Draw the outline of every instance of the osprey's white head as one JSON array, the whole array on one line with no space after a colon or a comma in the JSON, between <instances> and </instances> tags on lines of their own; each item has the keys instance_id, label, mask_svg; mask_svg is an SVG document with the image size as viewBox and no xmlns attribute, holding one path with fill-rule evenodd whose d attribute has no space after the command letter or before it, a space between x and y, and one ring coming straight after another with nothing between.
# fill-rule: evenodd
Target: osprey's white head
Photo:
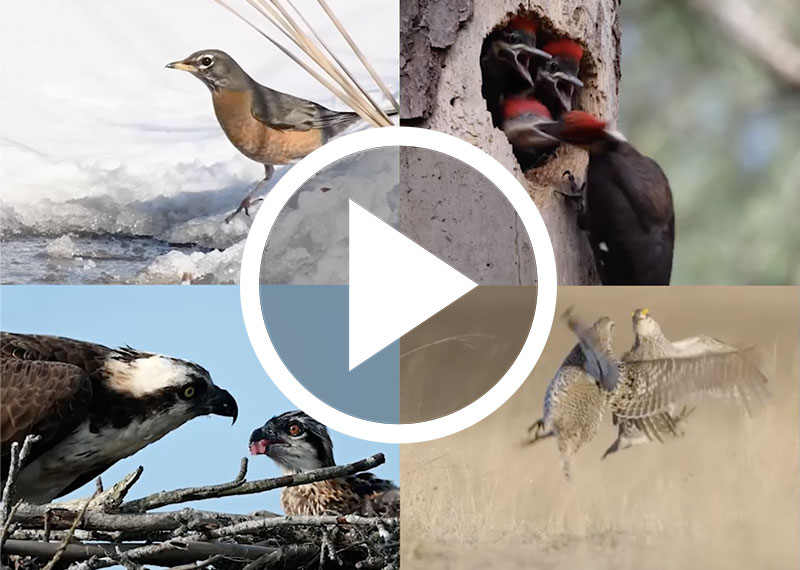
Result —
<instances>
[{"instance_id":1,"label":"osprey's white head","mask_svg":"<svg viewBox=\"0 0 800 570\"><path fill-rule=\"evenodd\" d=\"M167 410L177 419L182 417L186 420L199 415L212 414L232 417L235 422L238 411L235 400L227 391L216 386L213 382L208 371L195 363L171 357L128 349L120 349L111 353L105 364L106 386L117 396L127 400L135 400L145 403L150 413L159 413Z\"/></svg>"}]
</instances>

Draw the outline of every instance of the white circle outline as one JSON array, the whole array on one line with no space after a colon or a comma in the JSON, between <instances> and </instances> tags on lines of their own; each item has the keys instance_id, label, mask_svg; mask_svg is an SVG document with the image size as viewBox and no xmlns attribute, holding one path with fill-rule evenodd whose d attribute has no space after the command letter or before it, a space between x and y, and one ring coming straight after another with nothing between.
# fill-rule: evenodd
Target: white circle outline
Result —
<instances>
[{"instance_id":1,"label":"white circle outline","mask_svg":"<svg viewBox=\"0 0 800 570\"><path fill-rule=\"evenodd\" d=\"M491 414L508 400L524 382L537 362L548 338L554 317L557 291L556 267L552 243L543 220L533 201L514 175L492 157L467 142L444 133L425 129L395 126L369 129L340 137L322 146L294 165L276 184L265 198L255 217L244 247L240 276L240 293L243 317L250 342L265 371L282 393L299 408L334 430L353 437L382 443L399 444L428 441L456 433L473 425ZM313 175L340 159L358 152L379 148L401 146L422 148L448 155L479 171L503 193L515 209L530 238L534 253L538 279L536 309L529 334L519 354L504 376L479 399L459 410L441 418L408 424L386 424L353 417L328 405L306 389L290 372L278 354L269 336L261 307L260 284L261 261L270 231L287 201Z\"/></svg>"}]
</instances>

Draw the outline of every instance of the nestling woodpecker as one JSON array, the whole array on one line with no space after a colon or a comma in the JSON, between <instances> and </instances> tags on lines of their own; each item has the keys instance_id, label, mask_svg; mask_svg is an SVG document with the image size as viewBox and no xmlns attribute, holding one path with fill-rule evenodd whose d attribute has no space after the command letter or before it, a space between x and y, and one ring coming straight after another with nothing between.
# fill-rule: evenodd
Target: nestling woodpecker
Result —
<instances>
[{"instance_id":1,"label":"nestling woodpecker","mask_svg":"<svg viewBox=\"0 0 800 570\"><path fill-rule=\"evenodd\" d=\"M535 80L535 96L546 105L552 116L558 120L564 113L572 110L572 99L576 88L583 88L583 83L578 77L580 62L583 55L583 49L578 43L565 38L552 41L543 46L542 50L551 55L551 59L539 67Z\"/></svg>"},{"instance_id":2,"label":"nestling woodpecker","mask_svg":"<svg viewBox=\"0 0 800 570\"><path fill-rule=\"evenodd\" d=\"M519 16L511 20L507 26L493 32L484 40L480 57L482 76L482 93L492 117L494 126L500 127L502 123L502 104L506 97L532 90L539 65L544 61L551 59L551 55L536 47L537 22L531 18Z\"/></svg>"},{"instance_id":3,"label":"nestling woodpecker","mask_svg":"<svg viewBox=\"0 0 800 570\"><path fill-rule=\"evenodd\" d=\"M579 227L587 232L602 283L606 285L668 285L671 277L675 231L675 223L672 195L668 180L659 165L652 159L641 154L620 134L607 128L607 123L586 112L571 111L564 114L558 122L538 125L539 130L551 135L563 142L583 148L590 154L584 190L581 194L582 210L578 218Z\"/></svg>"},{"instance_id":4,"label":"nestling woodpecker","mask_svg":"<svg viewBox=\"0 0 800 570\"><path fill-rule=\"evenodd\" d=\"M503 106L503 119L502 128L512 146L516 157L523 171L538 165L559 146L559 141L554 137L539 130L538 125L551 122L552 118L546 106L536 99L520 97L505 99Z\"/></svg>"}]
</instances>

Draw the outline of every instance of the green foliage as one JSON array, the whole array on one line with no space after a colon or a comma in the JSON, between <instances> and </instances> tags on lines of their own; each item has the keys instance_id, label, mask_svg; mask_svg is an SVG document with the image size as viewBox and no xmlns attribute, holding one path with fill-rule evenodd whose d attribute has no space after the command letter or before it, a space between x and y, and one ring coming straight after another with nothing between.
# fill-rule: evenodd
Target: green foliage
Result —
<instances>
[{"instance_id":1,"label":"green foliage","mask_svg":"<svg viewBox=\"0 0 800 570\"><path fill-rule=\"evenodd\" d=\"M623 36L620 96L620 128L637 148L658 161L669 178L675 199L677 232L673 284L797 284L800 277L800 91L780 82L758 60L750 59L741 46L682 4L642 0L636 3L623 2L621 8ZM779 23L791 31L800 30L800 11L787 9Z\"/></svg>"}]
</instances>

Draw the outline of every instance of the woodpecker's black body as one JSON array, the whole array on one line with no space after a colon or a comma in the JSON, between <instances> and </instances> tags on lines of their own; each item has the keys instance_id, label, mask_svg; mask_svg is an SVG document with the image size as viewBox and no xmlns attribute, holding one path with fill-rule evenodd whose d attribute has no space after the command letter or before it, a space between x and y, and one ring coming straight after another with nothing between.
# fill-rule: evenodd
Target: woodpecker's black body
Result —
<instances>
[{"instance_id":1,"label":"woodpecker's black body","mask_svg":"<svg viewBox=\"0 0 800 570\"><path fill-rule=\"evenodd\" d=\"M543 130L565 142L585 148L590 153L583 199L583 210L579 216L579 226L587 232L594 254L598 272L604 285L669 285L672 267L675 225L672 195L668 180L659 165L652 159L643 155L616 133L607 131L603 122L586 113L576 111L565 114L560 122L539 126Z\"/></svg>"},{"instance_id":2,"label":"woodpecker's black body","mask_svg":"<svg viewBox=\"0 0 800 570\"><path fill-rule=\"evenodd\" d=\"M602 145L597 151L591 152L587 172L585 206L582 224L588 232L602 281L607 285L668 285L671 277L675 231L672 195L666 176L655 161L643 155L627 142L611 140Z\"/></svg>"}]
</instances>

